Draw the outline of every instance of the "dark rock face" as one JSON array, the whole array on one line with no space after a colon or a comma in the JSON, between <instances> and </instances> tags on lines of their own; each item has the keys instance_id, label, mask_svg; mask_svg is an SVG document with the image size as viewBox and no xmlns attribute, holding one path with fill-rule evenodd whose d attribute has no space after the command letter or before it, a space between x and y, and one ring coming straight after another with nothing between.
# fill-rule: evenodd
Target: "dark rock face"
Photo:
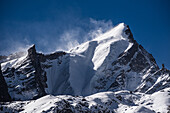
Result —
<instances>
[{"instance_id":1,"label":"dark rock face","mask_svg":"<svg viewBox=\"0 0 170 113\"><path fill-rule=\"evenodd\" d=\"M1 68L1 64L0 67L0 102L4 102L11 101L11 98L8 92L8 88L5 80L2 74Z\"/></svg>"},{"instance_id":2,"label":"dark rock face","mask_svg":"<svg viewBox=\"0 0 170 113\"><path fill-rule=\"evenodd\" d=\"M118 58L118 60L116 60L116 61L112 63L112 65L116 65L118 63L121 65L125 65L130 62L130 61L133 57L134 55L138 50L138 44L135 42L131 48L125 53L121 53Z\"/></svg>"},{"instance_id":3,"label":"dark rock face","mask_svg":"<svg viewBox=\"0 0 170 113\"><path fill-rule=\"evenodd\" d=\"M139 52L136 57L136 58L131 61L130 66L133 71L138 72L139 72L148 67L149 67L149 64L143 54Z\"/></svg>"},{"instance_id":4,"label":"dark rock face","mask_svg":"<svg viewBox=\"0 0 170 113\"><path fill-rule=\"evenodd\" d=\"M39 94L37 95L41 97L42 96L46 95L45 90L44 88L47 87L46 82L47 78L46 77L46 73L42 70L40 62L38 56L36 52L35 45L33 45L28 51L28 59L29 57L31 61L33 66L35 69L35 79Z\"/></svg>"},{"instance_id":5,"label":"dark rock face","mask_svg":"<svg viewBox=\"0 0 170 113\"><path fill-rule=\"evenodd\" d=\"M35 97L33 96L38 95L37 87L35 79L35 70L32 64L28 58L23 59L23 61L19 62L17 67L8 67L7 69L3 70L3 75L6 79L6 82L8 87L8 91L11 96L13 100L23 100L34 99L31 97Z\"/></svg>"}]
</instances>

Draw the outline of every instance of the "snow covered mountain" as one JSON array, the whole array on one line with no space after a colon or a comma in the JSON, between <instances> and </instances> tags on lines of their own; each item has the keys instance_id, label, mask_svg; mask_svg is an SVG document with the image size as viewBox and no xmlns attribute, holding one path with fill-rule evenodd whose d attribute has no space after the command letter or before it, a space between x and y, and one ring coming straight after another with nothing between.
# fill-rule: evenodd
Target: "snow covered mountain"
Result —
<instances>
[{"instance_id":1,"label":"snow covered mountain","mask_svg":"<svg viewBox=\"0 0 170 113\"><path fill-rule=\"evenodd\" d=\"M160 69L159 68L153 56L134 40L133 36L129 27L122 22L109 31L90 41L84 43L72 49L68 52L59 51L51 54L43 54L36 51L35 45L29 48L27 54L21 54L12 55L9 57L1 57L0 62L1 62L2 72L4 78L7 85L7 89L5 89L13 100L22 100L24 101L19 101L5 105L7 111L10 110L14 111L33 112L54 112L57 110L64 112L79 112L83 111L92 112L106 111L111 112L126 112L122 110L128 109L131 112L138 112L142 111L151 112L157 111L162 112L168 111L168 104L170 107L170 102L165 100L169 98L170 78L170 71L164 68ZM158 100L155 95L168 95L166 99L162 96L163 103L160 109L149 107L148 101L150 102L149 98L153 98L151 104L156 107L158 104L154 102ZM51 108L43 107L44 106L51 106ZM38 99L35 101L29 101L33 99ZM34 106L37 110L33 111ZM147 97L147 100L143 99ZM21 106L19 108L15 106ZM64 96L57 96L62 95Z\"/></svg>"}]
</instances>

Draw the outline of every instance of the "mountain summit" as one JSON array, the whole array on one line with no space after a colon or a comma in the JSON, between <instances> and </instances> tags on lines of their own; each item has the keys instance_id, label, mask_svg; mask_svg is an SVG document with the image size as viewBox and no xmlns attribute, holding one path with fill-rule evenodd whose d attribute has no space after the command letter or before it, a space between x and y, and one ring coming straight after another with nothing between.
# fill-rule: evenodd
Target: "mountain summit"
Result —
<instances>
[{"instance_id":1,"label":"mountain summit","mask_svg":"<svg viewBox=\"0 0 170 113\"><path fill-rule=\"evenodd\" d=\"M71 102L67 99L74 99L70 101L74 104L79 105L75 102L80 102L88 100L88 102L92 102L85 105L84 104L85 108L81 108L82 110L86 109L90 111L87 112L92 112L93 106L97 106L98 111L99 110L107 108L107 104L103 104L103 101L108 102L115 100L110 105L107 110L120 112L124 112L119 109L118 105L121 104L123 110L125 110L125 105L132 106L133 110L135 110L133 106L139 106L136 100L130 99L129 97L132 93L138 95L138 97L134 96L134 98L138 99L139 101L143 99L142 94L148 95L159 94L164 89L165 93L170 86L170 76L169 78L170 71L166 69L159 69L158 65L152 55L149 53L140 45L137 42L134 38L129 26L123 23L121 23L116 26L107 32L94 39L84 43L72 49L68 52L57 52L50 54L45 54L36 52L35 44L30 48L25 56L15 58L11 60L1 59L2 73L8 87L8 89L5 89L13 100L26 100L37 99L43 103L46 99L50 101L52 99L56 99L57 102L64 103L60 105L59 104L55 104L62 107L61 111L66 109L62 106L66 103L70 106L70 110L76 112L77 108L70 103ZM135 108L138 111L142 110L152 112L156 108L141 107L139 108ZM94 105L92 100L94 99L98 99L102 102L96 101ZM27 113L31 108L24 108ZM66 101L58 100L55 98L62 98ZM66 95L70 95L70 98L63 96ZM41 97L45 95L54 95L50 96ZM74 97L72 96L84 96L82 97ZM36 112L39 112L43 109L38 109L40 110ZM54 110L59 109L55 107ZM63 95L62 97L57 95Z\"/></svg>"}]
</instances>

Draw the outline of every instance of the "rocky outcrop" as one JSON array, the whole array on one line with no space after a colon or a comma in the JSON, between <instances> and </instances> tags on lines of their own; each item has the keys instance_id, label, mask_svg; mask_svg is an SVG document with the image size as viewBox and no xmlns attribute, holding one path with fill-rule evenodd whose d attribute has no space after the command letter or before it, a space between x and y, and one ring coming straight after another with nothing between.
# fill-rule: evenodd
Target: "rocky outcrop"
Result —
<instances>
[{"instance_id":1,"label":"rocky outcrop","mask_svg":"<svg viewBox=\"0 0 170 113\"><path fill-rule=\"evenodd\" d=\"M56 59L61 56L66 55L66 52L60 51L58 52L57 52L50 54L45 55L41 53L37 53L38 57L38 58L40 61L41 62L45 62L47 60L52 60Z\"/></svg>"},{"instance_id":2,"label":"rocky outcrop","mask_svg":"<svg viewBox=\"0 0 170 113\"><path fill-rule=\"evenodd\" d=\"M1 68L1 64L0 67L0 102L12 101L11 100L11 98L8 92L8 88L5 80L2 73Z\"/></svg>"},{"instance_id":3,"label":"rocky outcrop","mask_svg":"<svg viewBox=\"0 0 170 113\"><path fill-rule=\"evenodd\" d=\"M160 90L170 87L170 70L169 70L165 68L163 69L161 69L152 74L144 79L143 83L138 87L136 91L142 92L144 93L151 94Z\"/></svg>"}]
</instances>

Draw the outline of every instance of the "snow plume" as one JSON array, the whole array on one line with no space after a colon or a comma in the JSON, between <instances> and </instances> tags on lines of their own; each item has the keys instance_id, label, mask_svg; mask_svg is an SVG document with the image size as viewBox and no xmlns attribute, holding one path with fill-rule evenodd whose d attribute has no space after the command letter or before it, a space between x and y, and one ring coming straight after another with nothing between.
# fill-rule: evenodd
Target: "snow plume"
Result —
<instances>
[{"instance_id":1,"label":"snow plume","mask_svg":"<svg viewBox=\"0 0 170 113\"><path fill-rule=\"evenodd\" d=\"M58 47L57 45L57 50L63 50L67 51L74 47L75 47L80 44L89 40L91 40L97 37L113 27L112 21L108 20L110 21L101 20L97 20L90 18L88 22L83 24L89 25L88 26L88 30L86 30L87 28L82 27L78 27L74 28L74 27L70 30L65 30L60 37L60 43Z\"/></svg>"},{"instance_id":2,"label":"snow plume","mask_svg":"<svg viewBox=\"0 0 170 113\"><path fill-rule=\"evenodd\" d=\"M80 34L79 33L79 29L78 31L74 30L67 30L69 31L65 31L60 37L60 42L61 42L59 47L57 47L57 50L68 50L78 45L79 45L78 38L78 37Z\"/></svg>"},{"instance_id":3,"label":"snow plume","mask_svg":"<svg viewBox=\"0 0 170 113\"><path fill-rule=\"evenodd\" d=\"M67 17L64 15L65 16L61 16L61 20L57 19L54 21L47 20L45 21L25 22L9 22L3 23L4 25L0 27L1 32L0 33L1 38L2 38L0 42L0 55L6 55L14 52L26 50L30 45L35 44L38 52L49 53L54 52L58 50L62 50L67 51L76 46L82 43L95 38L103 33L113 27L111 21L100 20L96 20L91 18L89 19L85 19L77 18L73 16L72 15ZM12 26L7 26L9 24Z\"/></svg>"},{"instance_id":4,"label":"snow plume","mask_svg":"<svg viewBox=\"0 0 170 113\"><path fill-rule=\"evenodd\" d=\"M6 46L7 47L9 48L5 49L4 49L0 51L0 55L8 55L12 53L20 52L24 52L27 53L27 51L32 44L31 45L27 38L22 38L24 39L20 41L16 40L15 41L15 37L14 39L2 40L2 44L3 42ZM11 44L12 41L12 46ZM0 47L1 49L1 44Z\"/></svg>"},{"instance_id":5,"label":"snow plume","mask_svg":"<svg viewBox=\"0 0 170 113\"><path fill-rule=\"evenodd\" d=\"M113 28L113 25L111 20L107 21L103 20L98 20L98 21L94 19L90 18L90 22L93 26L94 25L95 28L88 33L89 36L93 39L97 37L105 32L110 29Z\"/></svg>"}]
</instances>

